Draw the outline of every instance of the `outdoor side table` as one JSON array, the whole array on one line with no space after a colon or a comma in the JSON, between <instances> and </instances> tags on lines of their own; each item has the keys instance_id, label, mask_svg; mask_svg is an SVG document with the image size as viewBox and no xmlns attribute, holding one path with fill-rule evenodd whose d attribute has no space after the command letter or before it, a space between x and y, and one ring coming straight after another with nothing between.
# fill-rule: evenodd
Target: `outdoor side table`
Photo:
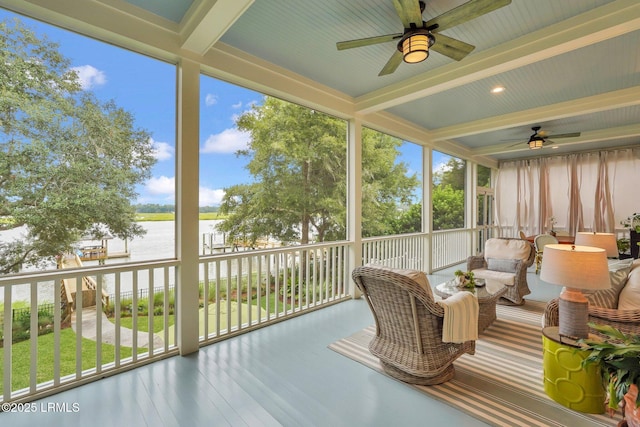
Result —
<instances>
[{"instance_id":1,"label":"outdoor side table","mask_svg":"<svg viewBox=\"0 0 640 427\"><path fill-rule=\"evenodd\" d=\"M591 364L585 368L581 367L582 361L588 356L589 351L581 350L575 341L565 337L559 338L559 327L546 327L542 329L543 353L543 373L544 389L547 395L557 402L568 408L581 412L598 414L605 413L605 392L600 373L600 367L596 364Z\"/></svg>"},{"instance_id":2,"label":"outdoor side table","mask_svg":"<svg viewBox=\"0 0 640 427\"><path fill-rule=\"evenodd\" d=\"M445 299L461 291L468 291L472 293L477 297L479 309L478 326L478 333L482 333L487 328L496 320L496 304L499 298L507 292L507 288L503 285L494 281L484 280L485 286L477 287L473 289L461 288L457 286L455 280L451 280L435 286L435 294Z\"/></svg>"}]
</instances>

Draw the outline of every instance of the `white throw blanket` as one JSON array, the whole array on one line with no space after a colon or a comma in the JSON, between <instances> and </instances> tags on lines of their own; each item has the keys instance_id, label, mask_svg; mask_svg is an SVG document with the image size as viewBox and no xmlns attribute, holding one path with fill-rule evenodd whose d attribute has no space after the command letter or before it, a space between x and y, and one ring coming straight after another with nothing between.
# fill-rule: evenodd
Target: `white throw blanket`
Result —
<instances>
[{"instance_id":1,"label":"white throw blanket","mask_svg":"<svg viewBox=\"0 0 640 427\"><path fill-rule=\"evenodd\" d=\"M443 326L443 334L442 338L443 342L461 343L466 341L478 339L478 324L479 308L477 299L471 292L461 291L446 299L439 301L435 301L444 309Z\"/></svg>"}]
</instances>

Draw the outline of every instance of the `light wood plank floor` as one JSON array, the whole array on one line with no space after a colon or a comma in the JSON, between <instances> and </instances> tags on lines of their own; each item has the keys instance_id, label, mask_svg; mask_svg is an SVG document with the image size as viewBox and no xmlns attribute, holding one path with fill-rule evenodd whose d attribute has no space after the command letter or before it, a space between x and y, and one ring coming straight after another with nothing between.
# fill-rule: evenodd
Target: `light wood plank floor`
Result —
<instances>
[{"instance_id":1,"label":"light wood plank floor","mask_svg":"<svg viewBox=\"0 0 640 427\"><path fill-rule=\"evenodd\" d=\"M0 413L0 426L66 425L71 426L318 426L479 426L485 424L434 400L399 382L377 373L328 349L326 345L372 324L372 318L365 300L352 300L203 348L196 354L183 357L177 356L76 388L35 402L35 413ZM558 294L560 287L539 283L537 276L530 272L531 300L545 300ZM451 277L452 268L429 277L433 286Z\"/></svg>"}]
</instances>

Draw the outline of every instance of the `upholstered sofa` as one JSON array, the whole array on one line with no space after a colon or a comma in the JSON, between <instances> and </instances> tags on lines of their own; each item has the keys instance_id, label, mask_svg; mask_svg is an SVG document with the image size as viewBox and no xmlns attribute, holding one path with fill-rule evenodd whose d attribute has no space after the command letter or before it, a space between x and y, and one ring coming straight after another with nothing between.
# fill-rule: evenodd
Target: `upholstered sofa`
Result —
<instances>
[{"instance_id":1,"label":"upholstered sofa","mask_svg":"<svg viewBox=\"0 0 640 427\"><path fill-rule=\"evenodd\" d=\"M485 243L484 252L476 256L472 256L467 259L467 271L473 271L475 278L489 279L498 281L507 287L507 293L501 298L500 303L508 303L518 305L524 304L524 296L531 293L527 283L527 268L531 266L535 259L535 250L531 243L523 239L507 238L490 238Z\"/></svg>"},{"instance_id":2,"label":"upholstered sofa","mask_svg":"<svg viewBox=\"0 0 640 427\"><path fill-rule=\"evenodd\" d=\"M618 329L625 333L640 334L640 260L626 260L610 262L610 270L611 288L594 292L587 296L589 303L589 314L588 321L598 324L609 325ZM543 319L543 326L558 326L558 298L547 302ZM589 333L598 334L597 330L591 329Z\"/></svg>"}]
</instances>

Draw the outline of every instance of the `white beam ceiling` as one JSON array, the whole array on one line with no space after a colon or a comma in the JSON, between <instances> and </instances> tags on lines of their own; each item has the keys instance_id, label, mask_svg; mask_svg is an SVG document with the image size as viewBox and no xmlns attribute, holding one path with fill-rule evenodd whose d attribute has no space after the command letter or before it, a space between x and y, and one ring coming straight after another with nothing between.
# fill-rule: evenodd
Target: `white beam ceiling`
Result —
<instances>
[{"instance_id":1,"label":"white beam ceiling","mask_svg":"<svg viewBox=\"0 0 640 427\"><path fill-rule=\"evenodd\" d=\"M255 0L212 0L198 4L197 11L190 13L180 31L183 41L182 47L203 56L222 36L233 24L249 7Z\"/></svg>"},{"instance_id":2,"label":"white beam ceiling","mask_svg":"<svg viewBox=\"0 0 640 427\"><path fill-rule=\"evenodd\" d=\"M404 81L393 84L356 98L356 111L365 114L385 109L422 98L426 96L479 80L545 59L640 29L640 3L636 0L624 0L605 5L549 27L526 35L465 59L465 63L452 63Z\"/></svg>"}]
</instances>

